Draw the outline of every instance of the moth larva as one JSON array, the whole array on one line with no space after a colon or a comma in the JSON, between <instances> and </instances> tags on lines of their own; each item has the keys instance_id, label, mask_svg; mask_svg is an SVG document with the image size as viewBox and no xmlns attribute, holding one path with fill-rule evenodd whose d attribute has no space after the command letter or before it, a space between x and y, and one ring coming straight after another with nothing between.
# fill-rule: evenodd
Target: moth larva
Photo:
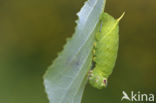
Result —
<instances>
[{"instance_id":1,"label":"moth larva","mask_svg":"<svg viewBox=\"0 0 156 103\"><path fill-rule=\"evenodd\" d=\"M112 72L114 67L117 56L118 47L119 43L119 34L118 36L119 29L119 25L118 27L119 22L123 16L124 14L119 18L116 21L113 17L106 13L103 13L100 19L102 26L98 27L101 29L96 33L95 38L96 38L95 43L93 49L93 62L95 63L95 67L91 70L90 69L89 76L89 83L94 87L100 89L107 86L107 81L109 76Z\"/></svg>"}]
</instances>

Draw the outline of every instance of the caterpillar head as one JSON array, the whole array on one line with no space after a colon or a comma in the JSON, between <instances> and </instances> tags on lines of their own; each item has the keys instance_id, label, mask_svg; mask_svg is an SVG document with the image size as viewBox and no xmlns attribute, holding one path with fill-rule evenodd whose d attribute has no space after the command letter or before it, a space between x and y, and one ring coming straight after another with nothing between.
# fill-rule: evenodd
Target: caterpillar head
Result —
<instances>
[{"instance_id":1,"label":"caterpillar head","mask_svg":"<svg viewBox=\"0 0 156 103\"><path fill-rule=\"evenodd\" d=\"M93 69L93 71L90 71L89 74L89 82L92 86L96 88L101 89L107 86L107 78L104 77L101 73L97 72L96 73Z\"/></svg>"}]
</instances>

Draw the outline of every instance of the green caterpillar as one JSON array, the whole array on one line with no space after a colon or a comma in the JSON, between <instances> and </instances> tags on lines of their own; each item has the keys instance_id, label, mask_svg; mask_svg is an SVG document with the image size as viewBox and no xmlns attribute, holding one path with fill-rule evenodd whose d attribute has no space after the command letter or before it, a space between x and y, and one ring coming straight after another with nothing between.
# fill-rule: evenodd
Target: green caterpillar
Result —
<instances>
[{"instance_id":1,"label":"green caterpillar","mask_svg":"<svg viewBox=\"0 0 156 103\"><path fill-rule=\"evenodd\" d=\"M102 26L98 28L100 29L96 34L95 36L96 40L94 44L93 51L93 62L95 63L95 67L91 70L90 69L89 76L89 83L94 87L100 89L107 86L107 81L109 76L112 72L114 67L117 56L118 47L119 43L119 34L118 36L119 30L119 25L118 27L119 22L123 16L125 14L123 13L121 17L116 20L113 17L106 13L103 13L100 18L100 19Z\"/></svg>"}]
</instances>

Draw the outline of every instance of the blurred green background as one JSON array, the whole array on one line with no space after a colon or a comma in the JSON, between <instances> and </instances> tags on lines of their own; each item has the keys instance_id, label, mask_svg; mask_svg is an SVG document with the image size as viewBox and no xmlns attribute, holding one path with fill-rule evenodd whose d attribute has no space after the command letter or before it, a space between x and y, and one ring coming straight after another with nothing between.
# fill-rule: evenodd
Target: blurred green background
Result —
<instances>
[{"instance_id":1,"label":"blurred green background","mask_svg":"<svg viewBox=\"0 0 156 103\"><path fill-rule=\"evenodd\" d=\"M65 43L67 37L71 37L74 30L75 25L76 27L75 21L77 18L76 14L80 9L83 5L84 0L16 0L0 0L0 103L48 103L48 101L44 89L42 76L47 68L52 62L56 57L58 52L62 50L62 48ZM82 103L120 103L122 95L122 91L125 90L128 94L132 90L136 92L139 91L142 93L156 93L156 24L156 0L107 0L106 7L105 11L117 18L125 11L126 13L120 24L120 44L119 53L115 69L109 80L108 88L103 90L98 90L93 88L89 85L87 85L83 98Z\"/></svg>"}]
</instances>

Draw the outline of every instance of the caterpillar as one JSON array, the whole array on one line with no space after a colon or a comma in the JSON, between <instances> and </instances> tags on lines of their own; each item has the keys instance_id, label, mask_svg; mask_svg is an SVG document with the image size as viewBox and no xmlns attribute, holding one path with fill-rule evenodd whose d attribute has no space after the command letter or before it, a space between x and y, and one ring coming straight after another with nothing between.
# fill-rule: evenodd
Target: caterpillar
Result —
<instances>
[{"instance_id":1,"label":"caterpillar","mask_svg":"<svg viewBox=\"0 0 156 103\"><path fill-rule=\"evenodd\" d=\"M119 30L119 25L118 27L119 22L124 15L124 12L118 19L114 19L113 17L106 13L103 13L100 18L101 24L103 26L99 26L99 30L95 35L95 42L93 48L93 60L92 60L95 66L89 72L89 82L92 86L96 88L101 89L107 86L108 78L111 74L115 65L116 60L117 56L118 49L119 43L119 34L118 36Z\"/></svg>"}]
</instances>

